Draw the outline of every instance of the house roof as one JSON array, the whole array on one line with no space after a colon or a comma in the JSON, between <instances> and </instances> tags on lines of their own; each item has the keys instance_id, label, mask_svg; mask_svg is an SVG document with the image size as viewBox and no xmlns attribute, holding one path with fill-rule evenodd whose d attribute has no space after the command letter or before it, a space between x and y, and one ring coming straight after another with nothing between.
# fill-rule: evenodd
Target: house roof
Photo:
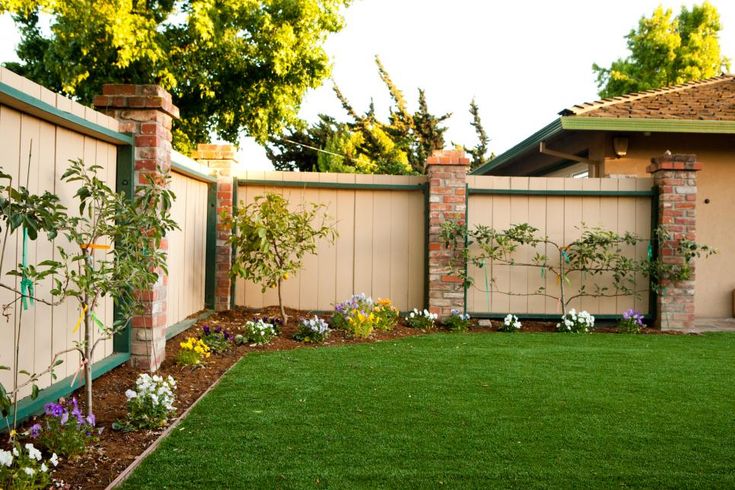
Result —
<instances>
[{"instance_id":1,"label":"house roof","mask_svg":"<svg viewBox=\"0 0 735 490\"><path fill-rule=\"evenodd\" d=\"M662 119L711 120L735 121L735 75L722 75L710 79L610 98L581 104L562 110L559 114L563 116Z\"/></svg>"},{"instance_id":2,"label":"house roof","mask_svg":"<svg viewBox=\"0 0 735 490\"><path fill-rule=\"evenodd\" d=\"M486 164L474 170L472 174L485 174L501 167L508 167L520 156L538 151L539 143L573 131L607 131L735 134L735 75L722 75L710 79L589 102L572 106L559 112L560 117Z\"/></svg>"}]
</instances>

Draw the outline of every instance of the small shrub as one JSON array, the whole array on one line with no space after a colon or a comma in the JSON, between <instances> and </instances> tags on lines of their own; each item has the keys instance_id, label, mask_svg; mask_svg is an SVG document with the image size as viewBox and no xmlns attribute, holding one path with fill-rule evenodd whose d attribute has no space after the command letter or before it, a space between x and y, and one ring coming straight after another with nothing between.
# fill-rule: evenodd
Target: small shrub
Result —
<instances>
[{"instance_id":1,"label":"small shrub","mask_svg":"<svg viewBox=\"0 0 735 490\"><path fill-rule=\"evenodd\" d=\"M211 356L211 350L207 344L203 340L192 337L188 337L185 341L180 343L180 349L177 354L176 361L178 364L186 366L196 366L202 364L203 361Z\"/></svg>"},{"instance_id":2,"label":"small shrub","mask_svg":"<svg viewBox=\"0 0 735 490\"><path fill-rule=\"evenodd\" d=\"M561 317L561 322L556 325L558 331L568 333L584 333L589 332L590 329L594 328L594 317L586 311L576 312L574 308Z\"/></svg>"},{"instance_id":3,"label":"small shrub","mask_svg":"<svg viewBox=\"0 0 735 490\"><path fill-rule=\"evenodd\" d=\"M633 309L629 309L623 313L623 317L618 323L618 329L623 332L628 333L639 333L641 329L644 325L643 319L643 315Z\"/></svg>"},{"instance_id":4,"label":"small shrub","mask_svg":"<svg viewBox=\"0 0 735 490\"><path fill-rule=\"evenodd\" d=\"M48 461L44 461L41 453L31 442L23 445L14 440L10 451L0 449L0 488L38 490L48 488L52 482L48 473L50 466L58 465L58 456L54 452Z\"/></svg>"},{"instance_id":5,"label":"small shrub","mask_svg":"<svg viewBox=\"0 0 735 490\"><path fill-rule=\"evenodd\" d=\"M347 318L347 330L354 338L368 338L373 332L376 322L375 315L371 312L367 313L362 311L356 311Z\"/></svg>"},{"instance_id":6,"label":"small shrub","mask_svg":"<svg viewBox=\"0 0 735 490\"><path fill-rule=\"evenodd\" d=\"M243 328L243 334L235 336L235 342L240 345L245 344L265 345L271 342L277 335L276 329L273 324L267 323L262 319L258 319L257 321L248 321Z\"/></svg>"},{"instance_id":7,"label":"small shrub","mask_svg":"<svg viewBox=\"0 0 735 490\"><path fill-rule=\"evenodd\" d=\"M415 308L405 319L409 327L427 330L434 328L438 315L430 312L425 309L422 312Z\"/></svg>"},{"instance_id":8,"label":"small shrub","mask_svg":"<svg viewBox=\"0 0 735 490\"><path fill-rule=\"evenodd\" d=\"M444 320L444 326L451 331L468 331L470 324L470 315L466 313L461 313L460 311L453 309L449 317Z\"/></svg>"},{"instance_id":9,"label":"small shrub","mask_svg":"<svg viewBox=\"0 0 735 490\"><path fill-rule=\"evenodd\" d=\"M390 331L394 329L397 324L400 317L400 313L393 305L390 299L378 299L372 311L375 317L375 329L383 331Z\"/></svg>"},{"instance_id":10,"label":"small shrub","mask_svg":"<svg viewBox=\"0 0 735 490\"><path fill-rule=\"evenodd\" d=\"M311 343L320 343L327 339L331 331L326 321L315 315L313 318L308 319L304 319L300 322L299 329L294 336L295 340Z\"/></svg>"},{"instance_id":11,"label":"small shrub","mask_svg":"<svg viewBox=\"0 0 735 490\"><path fill-rule=\"evenodd\" d=\"M128 406L128 414L125 420L115 422L112 427L118 430L131 431L141 429L157 429L163 427L167 424L169 416L175 412L174 403L175 399L176 381L170 376L164 378L157 375L151 376L144 372L137 377L135 390L130 389L125 392Z\"/></svg>"},{"instance_id":12,"label":"small shrub","mask_svg":"<svg viewBox=\"0 0 735 490\"><path fill-rule=\"evenodd\" d=\"M508 314L503 320L503 324L499 327L498 331L505 332L514 332L518 331L523 327L517 316L512 314Z\"/></svg>"},{"instance_id":13,"label":"small shrub","mask_svg":"<svg viewBox=\"0 0 735 490\"><path fill-rule=\"evenodd\" d=\"M62 398L58 403L49 403L44 406L45 417L41 423L34 424L30 429L29 434L32 439L36 439L38 443L49 451L68 458L72 458L84 453L88 445L96 440L97 431L95 427L96 420L93 414L85 416L79 408L77 398L72 398L70 403Z\"/></svg>"},{"instance_id":14,"label":"small shrub","mask_svg":"<svg viewBox=\"0 0 735 490\"><path fill-rule=\"evenodd\" d=\"M233 337L229 332L218 326L213 329L205 325L202 329L199 339L206 344L210 351L216 354L227 352L232 346Z\"/></svg>"}]
</instances>

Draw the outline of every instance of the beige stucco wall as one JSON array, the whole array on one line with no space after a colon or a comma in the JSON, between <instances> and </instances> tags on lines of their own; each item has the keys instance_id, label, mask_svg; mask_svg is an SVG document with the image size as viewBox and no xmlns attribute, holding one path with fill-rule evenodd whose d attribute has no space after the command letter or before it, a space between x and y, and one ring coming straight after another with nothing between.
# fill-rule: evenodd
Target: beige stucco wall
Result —
<instances>
[{"instance_id":1,"label":"beige stucco wall","mask_svg":"<svg viewBox=\"0 0 735 490\"><path fill-rule=\"evenodd\" d=\"M703 164L703 169L698 175L697 214L697 242L718 248L718 255L698 261L696 279L696 313L698 318L720 318L732 316L732 292L735 288L735 135L693 135L683 134L673 135L653 134L649 136L639 134L630 136L628 156L620 159L610 158L605 159L605 174L610 176L621 175L645 175L645 169L652 157L669 150L673 153L694 153Z\"/></svg>"}]
</instances>

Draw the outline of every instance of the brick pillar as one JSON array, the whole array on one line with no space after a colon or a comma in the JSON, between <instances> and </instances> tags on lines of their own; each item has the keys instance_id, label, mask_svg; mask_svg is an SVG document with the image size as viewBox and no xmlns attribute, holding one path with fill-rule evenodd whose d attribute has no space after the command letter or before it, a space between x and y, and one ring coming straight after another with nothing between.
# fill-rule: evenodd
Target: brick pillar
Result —
<instances>
[{"instance_id":1,"label":"brick pillar","mask_svg":"<svg viewBox=\"0 0 735 490\"><path fill-rule=\"evenodd\" d=\"M232 232L230 228L221 223L221 213L225 212L231 216L232 211L234 187L237 183L233 177L232 167L237 163L235 155L236 149L232 144L199 144L194 156L199 162L214 169L217 180L217 229L216 252L215 281L215 311L229 310L231 305L231 282L230 273L232 262L232 246L227 242Z\"/></svg>"},{"instance_id":2,"label":"brick pillar","mask_svg":"<svg viewBox=\"0 0 735 490\"><path fill-rule=\"evenodd\" d=\"M696 155L686 154L673 154L666 152L663 156L652 159L647 171L653 175L654 183L659 193L658 216L658 225L669 232L671 238L667 240L660 240L658 246L659 256L665 264L684 264L685 259L679 252L679 239L696 240L696 215L697 171L701 170L702 164L696 161ZM657 296L656 327L666 329L688 329L694 327L695 315L695 293L694 272L688 281L662 281L663 292Z\"/></svg>"},{"instance_id":3,"label":"brick pillar","mask_svg":"<svg viewBox=\"0 0 735 490\"><path fill-rule=\"evenodd\" d=\"M463 151L453 150L450 151L435 151L427 160L427 176L429 184L429 257L428 266L429 284L429 310L439 315L440 319L449 316L452 309L464 311L464 286L461 278L450 275L450 261L462 258L463 243L453 252L445 247L441 239L441 226L445 221L454 220L465 224L466 216L466 176L470 162Z\"/></svg>"},{"instance_id":4,"label":"brick pillar","mask_svg":"<svg viewBox=\"0 0 735 490\"><path fill-rule=\"evenodd\" d=\"M119 120L121 132L131 133L134 137L134 177L136 186L147 184L146 174L156 178L169 171L171 166L172 135L171 130L173 119L179 117L179 110L172 102L171 95L159 86L153 85L131 85L109 84L103 86L103 95L95 97L94 104L96 109ZM150 291L139 291L144 307L144 312L132 318L132 331L131 361L134 366L153 371L157 370L165 357L165 338L167 323L166 313L167 307L167 277L159 270L159 279ZM168 240L164 239L161 244L161 249L168 250Z\"/></svg>"}]
</instances>

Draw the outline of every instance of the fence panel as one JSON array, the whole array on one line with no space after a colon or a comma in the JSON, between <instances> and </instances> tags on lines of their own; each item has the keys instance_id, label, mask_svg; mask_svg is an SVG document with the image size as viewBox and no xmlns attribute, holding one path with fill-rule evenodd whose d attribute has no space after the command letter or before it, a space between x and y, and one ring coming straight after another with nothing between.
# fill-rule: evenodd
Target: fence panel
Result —
<instances>
[{"instance_id":1,"label":"fence panel","mask_svg":"<svg viewBox=\"0 0 735 490\"><path fill-rule=\"evenodd\" d=\"M651 179L582 179L468 176L468 222L471 227L480 224L503 230L514 224L528 223L540 230L539 234L561 244L567 244L580 236L583 224L589 227L597 226L622 233L627 231L635 233L643 239L630 254L642 259L648 252L648 241L651 237ZM544 274L537 268L488 263L483 267L470 266L469 271L475 283L467 290L467 310L477 314L504 314L557 315L561 310L559 301L534 294L541 286L556 296L559 286L555 279ZM641 275L636 280L636 288L642 292L636 297L628 296L598 298L584 297L573 300L569 307L585 309L595 314L616 314L633 307L647 314L649 308L648 283ZM575 293L583 283L589 290L596 283L603 286L612 284L611 277L575 277L567 289ZM535 253L552 254L552 247L540 245L534 250L523 246L515 256L518 262L530 260Z\"/></svg>"},{"instance_id":2,"label":"fence panel","mask_svg":"<svg viewBox=\"0 0 735 490\"><path fill-rule=\"evenodd\" d=\"M283 297L285 306L306 310L328 310L354 293L364 292L374 298L390 297L398 309L407 310L424 304L424 264L425 242L423 177L382 176L320 173L248 172L240 181L238 196L243 206L252 203L255 197L267 191L279 192L288 199L293 210L312 202L324 205L327 215L335 222L338 236L334 245L322 240L319 244L317 254L305 257L303 271L283 283ZM262 293L260 286L241 279L236 282L235 304L257 308L278 304L275 288Z\"/></svg>"},{"instance_id":3,"label":"fence panel","mask_svg":"<svg viewBox=\"0 0 735 490\"><path fill-rule=\"evenodd\" d=\"M83 159L87 165L96 164L103 168L97 175L114 189L116 185L116 164L117 146L109 140L118 129L116 121L53 93L5 69L0 69L0 145L3 149L0 165L3 171L11 175L15 184L27 185L31 193L53 192L58 195L70 214L79 213L74 197L77 185L64 183L60 179L72 159ZM21 348L18 367L32 372L44 370L49 364L54 353L73 347L74 342L81 339L82 331L72 332L80 313L77 301L69 300L55 307L38 302L25 311L18 302L8 309L9 316L0 323L0 364L13 365L13 346L16 333L13 326L17 317L20 321ZM44 260L57 258L56 247L61 246L71 251L73 247L61 235L52 243L42 235L37 241L29 241L27 251L28 262L34 264ZM6 244L2 262L2 281L17 288L18 282L5 274L22 260L22 239L19 233ZM78 370L80 358L76 352L63 355L64 363L55 370L59 379L74 375ZM113 302L108 298L102 298L94 313L110 325L113 318ZM93 360L99 361L113 354L113 342L110 338L98 347ZM51 277L35 285L35 296L50 300ZM0 305L12 303L14 293L2 289L0 293ZM0 371L0 382L7 387L13 386L10 371ZM52 381L49 374L40 379L40 387L48 387ZM20 394L24 397L30 393L30 387ZM99 136L89 135L96 132Z\"/></svg>"},{"instance_id":4,"label":"fence panel","mask_svg":"<svg viewBox=\"0 0 735 490\"><path fill-rule=\"evenodd\" d=\"M172 206L172 217L180 228L168 234L168 258L167 324L172 325L204 309L205 290L206 248L208 184L175 171L172 173L171 188L176 196Z\"/></svg>"}]
</instances>

